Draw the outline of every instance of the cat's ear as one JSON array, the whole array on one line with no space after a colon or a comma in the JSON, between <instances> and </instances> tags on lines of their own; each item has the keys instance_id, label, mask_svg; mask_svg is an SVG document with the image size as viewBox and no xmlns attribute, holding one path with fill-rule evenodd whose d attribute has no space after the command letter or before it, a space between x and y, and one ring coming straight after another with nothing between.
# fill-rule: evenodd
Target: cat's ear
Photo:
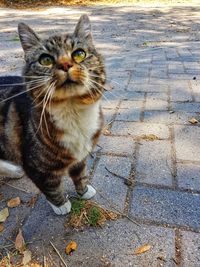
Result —
<instances>
[{"instance_id":1,"label":"cat's ear","mask_svg":"<svg viewBox=\"0 0 200 267\"><path fill-rule=\"evenodd\" d=\"M40 40L36 33L28 26L24 23L19 23L18 28L19 37L21 42L22 47L24 51L24 52L28 52L32 47L38 45L39 42L40 44Z\"/></svg>"},{"instance_id":2,"label":"cat's ear","mask_svg":"<svg viewBox=\"0 0 200 267\"><path fill-rule=\"evenodd\" d=\"M82 15L79 20L75 29L74 34L76 37L83 38L88 41L92 43L92 39L91 26L89 18L87 15Z\"/></svg>"}]
</instances>

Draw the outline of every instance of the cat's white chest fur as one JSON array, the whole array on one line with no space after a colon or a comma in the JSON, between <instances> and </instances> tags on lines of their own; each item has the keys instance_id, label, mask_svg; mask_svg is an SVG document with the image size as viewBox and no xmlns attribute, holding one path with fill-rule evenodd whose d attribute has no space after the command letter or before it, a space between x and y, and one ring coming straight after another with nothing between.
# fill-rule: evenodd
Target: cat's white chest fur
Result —
<instances>
[{"instance_id":1,"label":"cat's white chest fur","mask_svg":"<svg viewBox=\"0 0 200 267\"><path fill-rule=\"evenodd\" d=\"M84 159L92 149L92 138L93 136L99 128L99 124L100 122L99 118L100 114L99 111L100 107L98 106L100 105L99 101L92 105L81 107L77 105L70 103L68 105L64 106L54 109L53 114L53 119L55 124L57 128L64 131L64 135L61 139L61 144L68 149L76 159L78 162Z\"/></svg>"}]
</instances>

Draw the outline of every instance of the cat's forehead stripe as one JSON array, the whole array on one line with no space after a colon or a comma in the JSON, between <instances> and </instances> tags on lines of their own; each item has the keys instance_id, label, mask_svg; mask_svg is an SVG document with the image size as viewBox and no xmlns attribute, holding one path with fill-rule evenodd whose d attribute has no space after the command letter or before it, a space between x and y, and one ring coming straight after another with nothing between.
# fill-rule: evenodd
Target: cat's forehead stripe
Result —
<instances>
[{"instance_id":1,"label":"cat's forehead stripe","mask_svg":"<svg viewBox=\"0 0 200 267\"><path fill-rule=\"evenodd\" d=\"M71 37L69 36L54 36L50 38L51 39L46 40L45 47L50 51L55 50L55 48L59 49L65 47L63 48L71 49L73 46L73 41Z\"/></svg>"}]
</instances>

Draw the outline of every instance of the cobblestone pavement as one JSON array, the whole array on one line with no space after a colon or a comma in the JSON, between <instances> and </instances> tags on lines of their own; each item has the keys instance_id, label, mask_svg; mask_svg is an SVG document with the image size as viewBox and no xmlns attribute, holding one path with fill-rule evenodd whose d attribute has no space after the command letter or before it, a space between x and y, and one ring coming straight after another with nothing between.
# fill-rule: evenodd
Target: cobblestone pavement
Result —
<instances>
[{"instance_id":1,"label":"cobblestone pavement","mask_svg":"<svg viewBox=\"0 0 200 267\"><path fill-rule=\"evenodd\" d=\"M43 34L54 31L72 31L76 21L82 13L89 13L92 22L95 42L105 57L109 84L113 89L105 93L103 104L107 127L102 136L94 155L88 162L92 182L105 197L133 220L137 221L138 225L125 218L109 224L101 229L89 229L77 232L63 227L66 218L55 216L41 194L34 208L27 207L26 202L38 192L31 183L25 180L10 182L16 187L23 188L26 192L20 191L5 184L1 189L5 200L15 196L20 196L24 204L10 211L10 215L5 224L5 230L0 236L1 246L7 244L9 238L14 239L19 227L22 227L26 241L30 242L29 247L37 258L51 254L55 262L53 266L60 266L58 257L48 245L49 240L53 241L70 267L82 266L87 267L109 266L122 267L128 266L141 267L149 266L154 267L163 266L200 267L200 130L199 123L193 125L188 121L193 118L200 120L200 7L164 7L160 8L128 7L107 7L64 8L53 8L41 11L25 11L0 9L0 75L19 74L23 63L22 52L16 32L17 23L22 20ZM71 257L64 255L65 245L72 239L79 243L78 251ZM135 248L146 243L153 247L147 252L140 255L134 255ZM106 166L110 171L132 180L132 185L126 185L123 180L107 171ZM96 200L110 208L110 204L98 194ZM1 201L0 209L5 207L6 201ZM75 189L67 182L71 192Z\"/></svg>"}]
</instances>

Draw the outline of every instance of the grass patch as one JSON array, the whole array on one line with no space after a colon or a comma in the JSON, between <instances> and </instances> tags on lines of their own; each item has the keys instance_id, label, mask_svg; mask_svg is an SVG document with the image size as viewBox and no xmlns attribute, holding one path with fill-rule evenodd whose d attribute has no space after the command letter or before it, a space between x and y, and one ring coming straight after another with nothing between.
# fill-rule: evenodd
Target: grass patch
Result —
<instances>
[{"instance_id":1,"label":"grass patch","mask_svg":"<svg viewBox=\"0 0 200 267\"><path fill-rule=\"evenodd\" d=\"M78 215L78 217L81 213L81 211L84 207L85 209L85 201L80 199L75 199L73 200L72 201L72 206L71 213L74 215Z\"/></svg>"},{"instance_id":2,"label":"grass patch","mask_svg":"<svg viewBox=\"0 0 200 267\"><path fill-rule=\"evenodd\" d=\"M89 210L89 212L88 221L89 225L93 226L97 226L98 222L102 217L102 216L99 209L98 208L94 206L95 207L91 207Z\"/></svg>"},{"instance_id":3,"label":"grass patch","mask_svg":"<svg viewBox=\"0 0 200 267\"><path fill-rule=\"evenodd\" d=\"M97 226L102 227L106 222L107 221L111 220L115 220L120 217L120 215L112 211L110 211L102 207L98 204L95 202L91 201L87 201L79 199L75 199L73 200L72 201L72 210L70 214L69 218L65 225L67 227L69 226L75 228L82 228L86 226L99 227Z\"/></svg>"}]
</instances>

